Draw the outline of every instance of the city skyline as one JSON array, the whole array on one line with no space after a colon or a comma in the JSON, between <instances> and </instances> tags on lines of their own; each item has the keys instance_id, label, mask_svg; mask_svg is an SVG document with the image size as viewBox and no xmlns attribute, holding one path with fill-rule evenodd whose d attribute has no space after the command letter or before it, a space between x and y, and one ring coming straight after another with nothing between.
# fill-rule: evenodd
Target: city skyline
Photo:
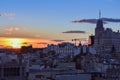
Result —
<instances>
[{"instance_id":1,"label":"city skyline","mask_svg":"<svg viewBox=\"0 0 120 80\"><path fill-rule=\"evenodd\" d=\"M94 34L94 30L96 26L96 24L86 23L85 22L79 23L74 23L71 21L82 20L87 19L85 20L94 19L98 19L99 17L99 11L100 9L102 13L101 16L107 18L112 19L110 18L116 19L119 21L117 22L108 22L108 23L104 25L106 29L108 27L113 29L115 31L120 30L120 20L119 13L120 15L119 6L119 0L74 0L62 0L58 1L52 0L49 1L49 0L40 1L36 0L37 1L29 0L18 0L20 1L13 0L7 1L9 0L5 0L0 2L1 7L0 12L0 30L1 28L0 35L0 39L1 46L4 46L21 47L16 45L20 45L24 43L32 44L37 45L34 47L38 46L38 42L39 43L43 45L54 43L62 41L70 41L75 38L88 38L89 35ZM18 41L18 43L14 43L17 39L14 39L13 42L9 43L2 43L5 42L5 39L13 39L13 38L24 39L21 43L18 39Z\"/></svg>"}]
</instances>

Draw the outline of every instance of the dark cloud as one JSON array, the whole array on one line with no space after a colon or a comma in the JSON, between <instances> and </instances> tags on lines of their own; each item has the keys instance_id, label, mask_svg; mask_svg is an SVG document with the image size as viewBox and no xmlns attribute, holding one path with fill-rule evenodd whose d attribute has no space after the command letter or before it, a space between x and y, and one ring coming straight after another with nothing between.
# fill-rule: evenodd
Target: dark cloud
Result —
<instances>
[{"instance_id":1,"label":"dark cloud","mask_svg":"<svg viewBox=\"0 0 120 80\"><path fill-rule=\"evenodd\" d=\"M87 33L84 31L74 30L76 31L70 30L72 31L66 31L61 33Z\"/></svg>"},{"instance_id":2,"label":"dark cloud","mask_svg":"<svg viewBox=\"0 0 120 80\"><path fill-rule=\"evenodd\" d=\"M39 44L49 44L45 42L38 42L40 43L36 43Z\"/></svg>"},{"instance_id":3,"label":"dark cloud","mask_svg":"<svg viewBox=\"0 0 120 80\"><path fill-rule=\"evenodd\" d=\"M27 42L23 42L22 44L29 44Z\"/></svg>"},{"instance_id":4,"label":"dark cloud","mask_svg":"<svg viewBox=\"0 0 120 80\"><path fill-rule=\"evenodd\" d=\"M58 42L62 42L66 40L53 40L51 41Z\"/></svg>"},{"instance_id":5,"label":"dark cloud","mask_svg":"<svg viewBox=\"0 0 120 80\"><path fill-rule=\"evenodd\" d=\"M33 44L31 43L40 44L49 44L45 42L24 42L21 44Z\"/></svg>"},{"instance_id":6,"label":"dark cloud","mask_svg":"<svg viewBox=\"0 0 120 80\"><path fill-rule=\"evenodd\" d=\"M74 23L89 23L96 24L97 20L98 19L81 19L83 20L79 20L71 21Z\"/></svg>"},{"instance_id":7,"label":"dark cloud","mask_svg":"<svg viewBox=\"0 0 120 80\"><path fill-rule=\"evenodd\" d=\"M1 12L0 15L1 16L2 16Z\"/></svg>"},{"instance_id":8,"label":"dark cloud","mask_svg":"<svg viewBox=\"0 0 120 80\"><path fill-rule=\"evenodd\" d=\"M116 19L110 18L102 18L103 21L108 22L120 22L120 19Z\"/></svg>"},{"instance_id":9,"label":"dark cloud","mask_svg":"<svg viewBox=\"0 0 120 80\"><path fill-rule=\"evenodd\" d=\"M83 19L79 20L71 21L74 23L87 23L96 24L98 19ZM102 19L104 24L108 24L106 23L111 22L117 23L115 22L120 22L120 19L107 18L100 18Z\"/></svg>"}]
</instances>

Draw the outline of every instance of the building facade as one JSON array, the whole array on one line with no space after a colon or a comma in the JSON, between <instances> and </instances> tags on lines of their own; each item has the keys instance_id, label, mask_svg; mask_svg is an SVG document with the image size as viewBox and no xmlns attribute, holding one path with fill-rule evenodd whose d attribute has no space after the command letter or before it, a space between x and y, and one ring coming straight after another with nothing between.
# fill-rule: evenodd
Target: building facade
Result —
<instances>
[{"instance_id":1,"label":"building facade","mask_svg":"<svg viewBox=\"0 0 120 80\"><path fill-rule=\"evenodd\" d=\"M17 54L12 54L0 53L0 80L25 80L26 78L25 68L25 64L23 63L22 62L22 57L15 55Z\"/></svg>"},{"instance_id":2,"label":"building facade","mask_svg":"<svg viewBox=\"0 0 120 80\"><path fill-rule=\"evenodd\" d=\"M120 44L119 46L120 42L120 33L118 29L118 32L111 31L113 30L110 28L106 28L106 30L103 26L103 22L104 23L102 19L100 19L102 18L98 19L95 30L95 35L94 39L95 43L94 41L94 46L98 54L105 53L110 53L112 49L113 50L114 48L114 52L120 52Z\"/></svg>"}]
</instances>

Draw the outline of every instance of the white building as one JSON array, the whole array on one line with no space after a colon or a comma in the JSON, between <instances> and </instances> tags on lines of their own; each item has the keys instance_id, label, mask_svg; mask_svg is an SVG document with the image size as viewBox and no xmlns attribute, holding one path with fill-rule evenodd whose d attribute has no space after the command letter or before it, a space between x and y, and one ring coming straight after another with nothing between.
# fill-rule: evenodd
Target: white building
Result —
<instances>
[{"instance_id":1,"label":"white building","mask_svg":"<svg viewBox=\"0 0 120 80\"><path fill-rule=\"evenodd\" d=\"M74 50L74 44L70 43L69 43L65 42L67 43L63 43L56 45L48 45L48 47L42 51L45 53L48 53L50 51L55 51L57 55L58 54L62 54L60 53L69 54L73 54Z\"/></svg>"}]
</instances>

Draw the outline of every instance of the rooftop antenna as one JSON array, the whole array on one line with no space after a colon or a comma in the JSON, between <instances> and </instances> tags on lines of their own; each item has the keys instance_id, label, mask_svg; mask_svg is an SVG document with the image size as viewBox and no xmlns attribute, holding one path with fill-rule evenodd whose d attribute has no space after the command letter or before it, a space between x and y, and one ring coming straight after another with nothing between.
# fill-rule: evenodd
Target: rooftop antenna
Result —
<instances>
[{"instance_id":1,"label":"rooftop antenna","mask_svg":"<svg viewBox=\"0 0 120 80\"><path fill-rule=\"evenodd\" d=\"M101 17L101 10L99 10L99 20Z\"/></svg>"}]
</instances>

